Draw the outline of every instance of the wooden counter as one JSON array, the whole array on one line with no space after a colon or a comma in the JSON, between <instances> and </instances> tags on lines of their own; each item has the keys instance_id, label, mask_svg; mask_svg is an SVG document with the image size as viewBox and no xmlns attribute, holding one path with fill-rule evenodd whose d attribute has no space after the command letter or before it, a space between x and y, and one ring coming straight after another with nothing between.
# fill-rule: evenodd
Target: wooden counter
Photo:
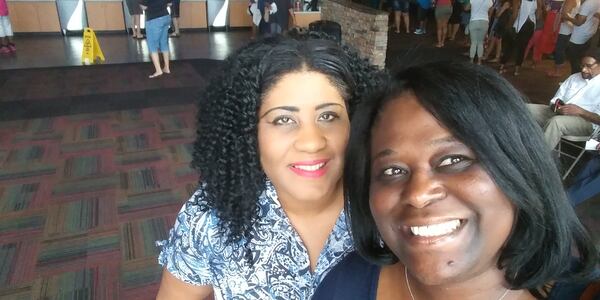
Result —
<instances>
[{"instance_id":1,"label":"wooden counter","mask_svg":"<svg viewBox=\"0 0 600 300\"><path fill-rule=\"evenodd\" d=\"M87 14L88 26L96 31L110 31L125 30L124 11L122 0L85 0L85 9Z\"/></svg>"},{"instance_id":2,"label":"wooden counter","mask_svg":"<svg viewBox=\"0 0 600 300\"><path fill-rule=\"evenodd\" d=\"M230 27L252 27L252 17L247 13L248 7L248 0L229 0L228 18Z\"/></svg>"},{"instance_id":3,"label":"wooden counter","mask_svg":"<svg viewBox=\"0 0 600 300\"><path fill-rule=\"evenodd\" d=\"M207 20L206 5L206 1L202 0L182 0L180 3L180 28L207 28L208 26Z\"/></svg>"},{"instance_id":4,"label":"wooden counter","mask_svg":"<svg viewBox=\"0 0 600 300\"><path fill-rule=\"evenodd\" d=\"M8 1L7 3L9 10L13 32L59 32L61 31L57 8L55 1L34 1L22 0L20 1Z\"/></svg>"}]
</instances>

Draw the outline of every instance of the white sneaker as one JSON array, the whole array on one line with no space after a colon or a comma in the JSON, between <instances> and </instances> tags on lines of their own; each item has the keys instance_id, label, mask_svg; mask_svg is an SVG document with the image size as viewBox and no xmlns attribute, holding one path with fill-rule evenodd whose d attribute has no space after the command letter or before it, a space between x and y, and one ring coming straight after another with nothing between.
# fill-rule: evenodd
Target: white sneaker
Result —
<instances>
[{"instance_id":1,"label":"white sneaker","mask_svg":"<svg viewBox=\"0 0 600 300\"><path fill-rule=\"evenodd\" d=\"M424 34L424 31L421 29L419 28L415 30L414 34L420 35Z\"/></svg>"}]
</instances>

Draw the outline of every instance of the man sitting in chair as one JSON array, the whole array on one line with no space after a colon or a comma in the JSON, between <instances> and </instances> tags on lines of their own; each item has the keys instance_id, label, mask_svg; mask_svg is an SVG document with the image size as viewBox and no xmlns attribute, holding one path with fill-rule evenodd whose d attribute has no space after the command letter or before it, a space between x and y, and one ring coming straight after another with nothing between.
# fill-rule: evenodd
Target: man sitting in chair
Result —
<instances>
[{"instance_id":1,"label":"man sitting in chair","mask_svg":"<svg viewBox=\"0 0 600 300\"><path fill-rule=\"evenodd\" d=\"M591 135L594 129L600 122L600 76L596 76L600 73L600 50L596 49L593 53L587 54L581 61L581 72L572 75L561 84L556 94L551 100L549 106L538 104L528 104L528 108L540 126L543 128L546 141L552 150L558 145L562 136L582 136Z\"/></svg>"}]
</instances>

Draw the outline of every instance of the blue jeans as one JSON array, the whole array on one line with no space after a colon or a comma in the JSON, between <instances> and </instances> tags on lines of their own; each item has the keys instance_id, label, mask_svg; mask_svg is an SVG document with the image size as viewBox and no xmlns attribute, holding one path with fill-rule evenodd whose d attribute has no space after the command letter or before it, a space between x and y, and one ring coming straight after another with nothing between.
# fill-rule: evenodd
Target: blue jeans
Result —
<instances>
[{"instance_id":1,"label":"blue jeans","mask_svg":"<svg viewBox=\"0 0 600 300\"><path fill-rule=\"evenodd\" d=\"M575 206L600 193L600 155L595 155L585 166L583 170L578 173L575 179L575 183L567 189L567 193L570 201L573 206Z\"/></svg>"},{"instance_id":2,"label":"blue jeans","mask_svg":"<svg viewBox=\"0 0 600 300\"><path fill-rule=\"evenodd\" d=\"M170 26L171 20L170 15L166 15L161 17L150 20L146 22L146 29L147 41L148 49L150 53L162 52L169 52L168 39L168 30Z\"/></svg>"}]
</instances>

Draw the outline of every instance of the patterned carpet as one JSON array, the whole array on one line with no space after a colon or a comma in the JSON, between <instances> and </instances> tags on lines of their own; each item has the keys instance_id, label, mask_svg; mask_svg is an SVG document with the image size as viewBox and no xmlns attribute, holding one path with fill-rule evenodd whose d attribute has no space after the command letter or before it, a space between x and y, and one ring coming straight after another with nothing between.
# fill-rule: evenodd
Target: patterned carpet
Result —
<instances>
[{"instance_id":1,"label":"patterned carpet","mask_svg":"<svg viewBox=\"0 0 600 300\"><path fill-rule=\"evenodd\" d=\"M161 270L156 260L158 252L153 241L164 239L181 205L195 189L198 176L190 168L197 94L206 84L207 78L217 71L222 62L206 60L174 61L174 74L152 81L144 78L149 64L138 64L10 71L0 71L0 193L0 299L155 299ZM600 196L578 207L578 215L600 237Z\"/></svg>"},{"instance_id":2,"label":"patterned carpet","mask_svg":"<svg viewBox=\"0 0 600 300\"><path fill-rule=\"evenodd\" d=\"M0 299L152 299L155 295L161 270L156 262L157 250L153 241L165 238L179 208L195 188L197 177L189 167L194 130L195 105L189 104L173 106L0 122Z\"/></svg>"}]
</instances>

